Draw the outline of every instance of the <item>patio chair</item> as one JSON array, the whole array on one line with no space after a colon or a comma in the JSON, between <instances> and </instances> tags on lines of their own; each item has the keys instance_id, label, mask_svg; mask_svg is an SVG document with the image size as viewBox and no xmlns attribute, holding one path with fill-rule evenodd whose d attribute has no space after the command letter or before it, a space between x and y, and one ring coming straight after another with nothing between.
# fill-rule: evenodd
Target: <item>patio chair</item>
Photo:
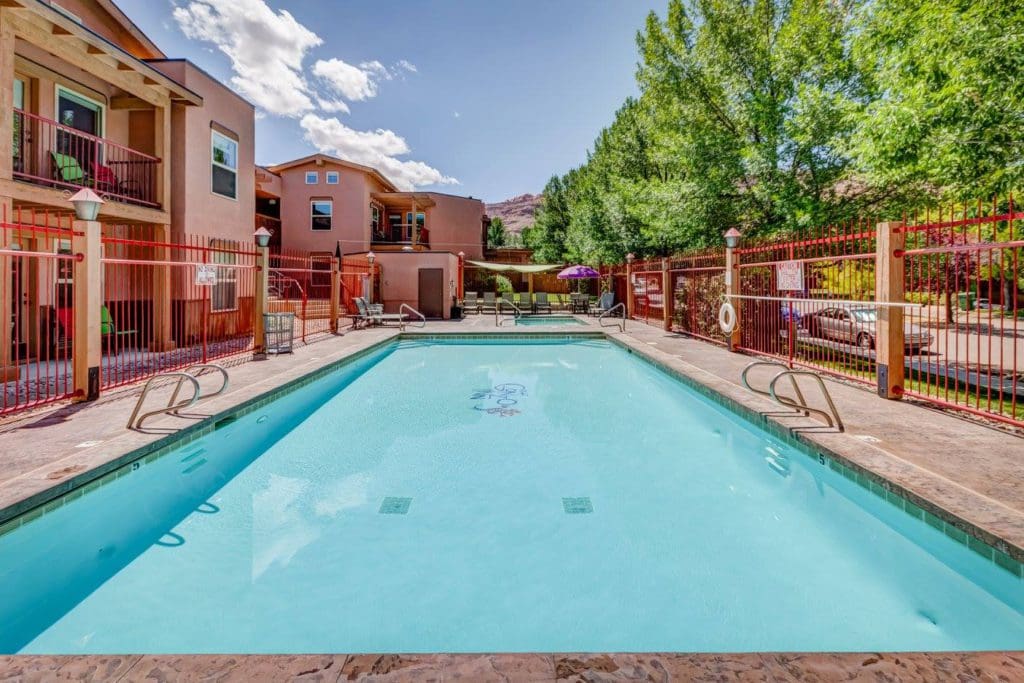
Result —
<instances>
[{"instance_id":1,"label":"patio chair","mask_svg":"<svg viewBox=\"0 0 1024 683\"><path fill-rule=\"evenodd\" d=\"M544 292L540 292L536 293L536 300L533 305L533 312L536 313L544 309L548 313L552 313L552 306L548 299L548 294Z\"/></svg>"},{"instance_id":2,"label":"patio chair","mask_svg":"<svg viewBox=\"0 0 1024 683\"><path fill-rule=\"evenodd\" d=\"M111 316L109 309L105 305L101 307L100 326L101 335L104 343L117 342L122 339L129 340L139 332L135 329L119 329ZM122 347L119 343L114 347Z\"/></svg>"},{"instance_id":3,"label":"patio chair","mask_svg":"<svg viewBox=\"0 0 1024 683\"><path fill-rule=\"evenodd\" d=\"M482 301L480 308L481 313L496 313L496 296L494 292L484 292Z\"/></svg>"},{"instance_id":4,"label":"patio chair","mask_svg":"<svg viewBox=\"0 0 1024 683\"><path fill-rule=\"evenodd\" d=\"M476 292L466 292L463 304L463 308L466 313L471 311L478 314L480 313L480 307L479 294Z\"/></svg>"},{"instance_id":5,"label":"patio chair","mask_svg":"<svg viewBox=\"0 0 1024 683\"><path fill-rule=\"evenodd\" d=\"M382 326L388 323L397 323L403 330L405 325L405 321L407 317L405 314L393 314L383 313L383 304L371 304L361 297L356 297L353 301L355 302L361 319L369 325L378 325Z\"/></svg>"},{"instance_id":6,"label":"patio chair","mask_svg":"<svg viewBox=\"0 0 1024 683\"><path fill-rule=\"evenodd\" d=\"M98 190L109 193L132 197L137 197L141 194L139 183L133 180L129 180L123 181L119 179L111 167L95 161L91 164L92 172L92 177Z\"/></svg>"},{"instance_id":7,"label":"patio chair","mask_svg":"<svg viewBox=\"0 0 1024 683\"><path fill-rule=\"evenodd\" d=\"M51 151L50 154L53 165L53 178L64 183L78 185L85 185L88 178L85 171L75 157L67 154Z\"/></svg>"},{"instance_id":8,"label":"patio chair","mask_svg":"<svg viewBox=\"0 0 1024 683\"><path fill-rule=\"evenodd\" d=\"M614 305L614 292L603 292L600 297L597 304L589 309L590 315L596 316L604 313L610 310Z\"/></svg>"}]
</instances>

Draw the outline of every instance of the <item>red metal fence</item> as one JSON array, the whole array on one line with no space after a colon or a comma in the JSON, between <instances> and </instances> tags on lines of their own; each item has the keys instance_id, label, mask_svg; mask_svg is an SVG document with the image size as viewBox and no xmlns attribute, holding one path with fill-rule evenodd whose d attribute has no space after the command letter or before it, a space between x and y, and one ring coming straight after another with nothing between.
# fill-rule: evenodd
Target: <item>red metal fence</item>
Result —
<instances>
[{"instance_id":1,"label":"red metal fence","mask_svg":"<svg viewBox=\"0 0 1024 683\"><path fill-rule=\"evenodd\" d=\"M342 311L351 314L357 313L357 308L353 300L358 297L369 297L371 301L381 302L380 290L381 266L375 263L371 264L367 258L358 256L348 256L341 259L340 268L340 307Z\"/></svg>"},{"instance_id":2,"label":"red metal fence","mask_svg":"<svg viewBox=\"0 0 1024 683\"><path fill-rule=\"evenodd\" d=\"M5 212L0 223L0 307L6 332L0 357L0 379L4 392L0 400L0 414L6 414L70 397L74 393L71 349L61 332L63 326L71 324L71 319L61 319L62 307L74 298L75 282L73 272L77 257L72 251L72 221L69 215L28 211L16 212L11 222Z\"/></svg>"},{"instance_id":3,"label":"red metal fence","mask_svg":"<svg viewBox=\"0 0 1024 683\"><path fill-rule=\"evenodd\" d=\"M270 271L268 277L268 309L273 312L287 312L295 314L295 338L305 343L330 333L332 329L330 317L333 256L329 254L315 254L287 251L279 251L270 255Z\"/></svg>"},{"instance_id":4,"label":"red metal fence","mask_svg":"<svg viewBox=\"0 0 1024 683\"><path fill-rule=\"evenodd\" d=\"M135 238L131 226L104 226L106 234L102 236L103 294L101 329L104 357L101 373L101 387L108 388L123 385L163 372L238 354L252 349L255 284L254 278L258 254L250 246L226 240L187 235L181 242L164 242Z\"/></svg>"},{"instance_id":5,"label":"red metal fence","mask_svg":"<svg viewBox=\"0 0 1024 683\"><path fill-rule=\"evenodd\" d=\"M881 306L896 303L903 312L903 338L904 394L1019 426L1024 424L1024 274L1022 266L1024 215L1009 199L929 211L905 217L893 230L902 246L890 257L902 260L903 272L902 301L876 303L878 243L874 216L817 229L796 239L769 239L746 244L736 249L735 305L740 322L738 350L776 358L790 366L804 366L872 385L878 385L877 322ZM672 326L678 332L717 343L726 341L716 319L725 291L725 250L720 248L680 254L669 260ZM660 260L632 265L633 317L654 324L662 325ZM622 266L604 270L616 290L627 283ZM797 274L797 288L780 288L780 268Z\"/></svg>"}]
</instances>

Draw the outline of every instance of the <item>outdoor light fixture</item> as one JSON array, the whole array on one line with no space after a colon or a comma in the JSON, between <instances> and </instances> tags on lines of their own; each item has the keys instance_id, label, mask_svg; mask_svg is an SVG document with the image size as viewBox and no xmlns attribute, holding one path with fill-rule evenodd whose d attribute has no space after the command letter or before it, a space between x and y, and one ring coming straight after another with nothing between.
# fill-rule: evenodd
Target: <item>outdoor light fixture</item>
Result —
<instances>
[{"instance_id":1,"label":"outdoor light fixture","mask_svg":"<svg viewBox=\"0 0 1024 683\"><path fill-rule=\"evenodd\" d=\"M373 251L369 251L366 256L370 266L374 264L376 256L374 252Z\"/></svg>"},{"instance_id":2,"label":"outdoor light fixture","mask_svg":"<svg viewBox=\"0 0 1024 683\"><path fill-rule=\"evenodd\" d=\"M458 254L458 258L461 260L464 260L466 255L464 251L460 251Z\"/></svg>"},{"instance_id":3,"label":"outdoor light fixture","mask_svg":"<svg viewBox=\"0 0 1024 683\"><path fill-rule=\"evenodd\" d=\"M88 221L95 221L100 207L100 205L104 203L103 199L89 188L83 188L69 199L74 206L76 216L79 220Z\"/></svg>"},{"instance_id":4,"label":"outdoor light fixture","mask_svg":"<svg viewBox=\"0 0 1024 683\"><path fill-rule=\"evenodd\" d=\"M731 249L738 247L742 237L742 233L735 228L731 228L723 234L727 247Z\"/></svg>"},{"instance_id":5,"label":"outdoor light fixture","mask_svg":"<svg viewBox=\"0 0 1024 683\"><path fill-rule=\"evenodd\" d=\"M631 263L635 260L635 256L636 255L631 252L627 254L625 258L626 258L627 263Z\"/></svg>"},{"instance_id":6,"label":"outdoor light fixture","mask_svg":"<svg viewBox=\"0 0 1024 683\"><path fill-rule=\"evenodd\" d=\"M254 239L258 247L267 247L269 243L272 233L264 227L261 227L254 232Z\"/></svg>"}]
</instances>

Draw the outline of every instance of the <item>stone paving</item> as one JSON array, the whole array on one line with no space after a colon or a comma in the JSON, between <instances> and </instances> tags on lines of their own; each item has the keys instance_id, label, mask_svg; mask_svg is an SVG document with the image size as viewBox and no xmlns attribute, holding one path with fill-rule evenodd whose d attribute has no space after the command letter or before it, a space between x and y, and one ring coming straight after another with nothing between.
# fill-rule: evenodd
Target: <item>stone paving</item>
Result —
<instances>
[{"instance_id":1,"label":"stone paving","mask_svg":"<svg viewBox=\"0 0 1024 683\"><path fill-rule=\"evenodd\" d=\"M1024 655L1010 653L810 654L601 654L176 656L78 657L0 657L0 680L386 680L735 680L768 681L891 680L924 681L947 680L1024 680ZM624 335L608 327L612 337L682 378L701 384L774 429L789 428L801 439L879 477L903 495L931 506L938 513L1021 559L1024 540L1024 438L907 402L886 402L861 388L827 381L849 431L835 434L812 419L783 416L777 405L740 387L739 372L752 359L632 321ZM162 417L153 419L142 433L124 428L138 390L136 386L106 395L95 403L52 407L0 422L0 522L124 463L127 454L141 447L160 443L185 424L196 430L199 418L213 416L318 369L398 335L395 327L354 331L297 349L294 354L231 367L231 390L190 410L193 419ZM589 328L561 326L495 327L493 316L472 316L464 321L428 323L424 328L407 328L407 333L577 332Z\"/></svg>"}]
</instances>

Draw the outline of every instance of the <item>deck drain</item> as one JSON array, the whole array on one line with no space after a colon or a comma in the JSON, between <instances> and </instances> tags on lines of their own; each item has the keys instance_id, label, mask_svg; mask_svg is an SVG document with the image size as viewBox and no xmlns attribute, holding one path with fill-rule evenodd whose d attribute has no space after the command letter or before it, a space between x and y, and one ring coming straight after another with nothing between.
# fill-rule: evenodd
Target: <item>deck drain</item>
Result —
<instances>
[{"instance_id":1,"label":"deck drain","mask_svg":"<svg viewBox=\"0 0 1024 683\"><path fill-rule=\"evenodd\" d=\"M593 508L592 503L589 497L563 497L562 501L565 514L588 514L593 512Z\"/></svg>"},{"instance_id":2,"label":"deck drain","mask_svg":"<svg viewBox=\"0 0 1024 683\"><path fill-rule=\"evenodd\" d=\"M383 500L379 509L379 514L399 514L403 515L408 512L412 498L410 497L385 497Z\"/></svg>"}]
</instances>

